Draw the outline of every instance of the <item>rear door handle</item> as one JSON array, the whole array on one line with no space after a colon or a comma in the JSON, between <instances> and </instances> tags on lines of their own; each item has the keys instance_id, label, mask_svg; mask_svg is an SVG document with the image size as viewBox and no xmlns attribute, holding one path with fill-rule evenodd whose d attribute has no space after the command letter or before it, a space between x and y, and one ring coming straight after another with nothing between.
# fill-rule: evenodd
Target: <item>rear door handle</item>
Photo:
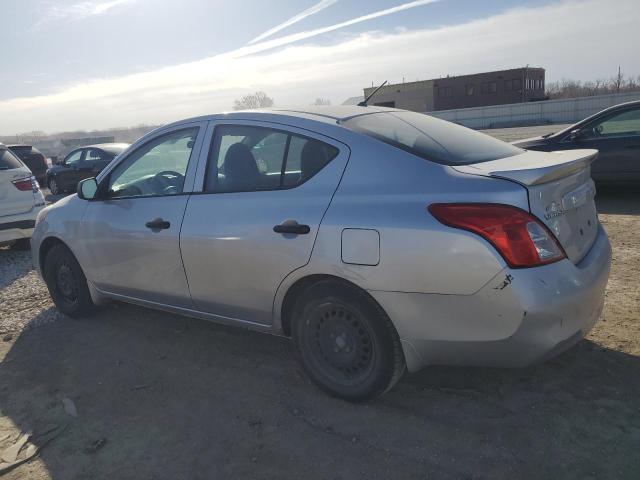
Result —
<instances>
[{"instance_id":1,"label":"rear door handle","mask_svg":"<svg viewBox=\"0 0 640 480\"><path fill-rule=\"evenodd\" d=\"M273 231L277 233L286 234L294 234L298 235L310 233L310 225L299 224L294 220L287 220L281 224L273 227Z\"/></svg>"},{"instance_id":2,"label":"rear door handle","mask_svg":"<svg viewBox=\"0 0 640 480\"><path fill-rule=\"evenodd\" d=\"M153 230L160 229L166 229L170 228L170 222L166 221L161 218L157 218L153 220L146 223L145 226Z\"/></svg>"}]
</instances>

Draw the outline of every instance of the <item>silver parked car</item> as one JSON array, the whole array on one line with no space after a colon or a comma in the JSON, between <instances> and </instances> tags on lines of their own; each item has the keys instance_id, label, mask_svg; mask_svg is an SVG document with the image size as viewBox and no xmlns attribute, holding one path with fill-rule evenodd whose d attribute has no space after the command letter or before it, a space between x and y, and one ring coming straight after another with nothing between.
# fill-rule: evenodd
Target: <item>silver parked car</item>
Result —
<instances>
[{"instance_id":1,"label":"silver parked car","mask_svg":"<svg viewBox=\"0 0 640 480\"><path fill-rule=\"evenodd\" d=\"M298 111L248 111L189 119L159 128L130 146L95 179L84 180L75 194L40 212L32 242L34 260L59 310L72 316L85 315L93 305L115 299L205 319L293 337L308 375L326 392L353 401L369 400L389 390L404 372L435 364L460 365L522 366L548 358L572 346L589 331L600 316L612 253L596 213L590 166L598 151L581 150L553 153L526 151L471 130L418 113L375 107L313 107Z\"/></svg>"}]
</instances>

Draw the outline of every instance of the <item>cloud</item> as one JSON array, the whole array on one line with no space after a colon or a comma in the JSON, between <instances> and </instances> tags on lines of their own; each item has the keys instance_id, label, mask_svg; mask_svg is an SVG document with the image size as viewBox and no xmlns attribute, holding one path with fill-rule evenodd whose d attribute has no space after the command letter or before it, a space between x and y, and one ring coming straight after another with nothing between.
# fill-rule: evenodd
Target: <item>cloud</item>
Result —
<instances>
[{"instance_id":1,"label":"cloud","mask_svg":"<svg viewBox=\"0 0 640 480\"><path fill-rule=\"evenodd\" d=\"M234 52L236 56L249 54L263 51L293 43L337 30L370 20L400 12L406 10L427 5L441 0L415 0L397 6L382 10L358 17L332 25L285 36L263 42L239 49Z\"/></svg>"},{"instance_id":2,"label":"cloud","mask_svg":"<svg viewBox=\"0 0 640 480\"><path fill-rule=\"evenodd\" d=\"M58 4L51 4L44 10L44 14L36 26L41 26L47 23L62 20L78 20L93 16L105 14L117 7L136 1L136 0L86 0L68 5L62 6Z\"/></svg>"},{"instance_id":3,"label":"cloud","mask_svg":"<svg viewBox=\"0 0 640 480\"><path fill-rule=\"evenodd\" d=\"M7 134L38 129L53 131L75 128L89 129L145 123L164 123L181 118L231 109L234 98L259 89L274 97L277 106L307 104L317 97L329 98L335 103L362 93L362 88L386 79L391 81L412 80L530 65L546 67L548 81L563 78L590 79L613 76L619 64L629 74L640 74L640 62L635 41L640 5L634 0L617 0L615 9L600 0L562 2L539 7L519 8L486 18L457 25L401 32L374 32L344 37L332 44L290 43L269 51L261 50L273 41L258 43L229 53L143 73L82 83L49 95L0 101L0 131Z\"/></svg>"},{"instance_id":4,"label":"cloud","mask_svg":"<svg viewBox=\"0 0 640 480\"><path fill-rule=\"evenodd\" d=\"M302 20L323 10L336 3L339 0L322 0L311 7L290 18L284 22L266 31L249 42L251 44L255 43L273 35L274 34Z\"/></svg>"}]
</instances>

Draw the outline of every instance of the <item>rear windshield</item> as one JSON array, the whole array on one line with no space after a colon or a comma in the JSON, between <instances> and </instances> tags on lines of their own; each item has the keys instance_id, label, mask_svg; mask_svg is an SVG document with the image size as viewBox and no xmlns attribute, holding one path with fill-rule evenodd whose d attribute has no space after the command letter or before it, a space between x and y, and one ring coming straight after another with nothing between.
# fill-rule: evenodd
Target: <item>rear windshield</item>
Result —
<instances>
[{"instance_id":1,"label":"rear windshield","mask_svg":"<svg viewBox=\"0 0 640 480\"><path fill-rule=\"evenodd\" d=\"M7 170L19 168L23 166L21 162L17 159L15 155L13 154L7 149L2 148L0 151L0 170Z\"/></svg>"},{"instance_id":2,"label":"rear windshield","mask_svg":"<svg viewBox=\"0 0 640 480\"><path fill-rule=\"evenodd\" d=\"M22 159L24 159L30 155L31 155L32 151L32 147L30 146L13 146L9 147L12 152Z\"/></svg>"},{"instance_id":3,"label":"rear windshield","mask_svg":"<svg viewBox=\"0 0 640 480\"><path fill-rule=\"evenodd\" d=\"M484 134L453 123L415 112L385 112L358 116L342 122L343 126L391 145L428 160L445 165L457 165L478 163L521 154L523 150Z\"/></svg>"}]
</instances>

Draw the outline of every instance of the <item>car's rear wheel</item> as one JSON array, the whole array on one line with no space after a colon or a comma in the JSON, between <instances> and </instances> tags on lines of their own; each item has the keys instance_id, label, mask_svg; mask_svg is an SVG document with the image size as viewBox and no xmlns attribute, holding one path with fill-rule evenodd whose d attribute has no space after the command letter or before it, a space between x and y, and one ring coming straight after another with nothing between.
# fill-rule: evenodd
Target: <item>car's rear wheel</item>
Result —
<instances>
[{"instance_id":1,"label":"car's rear wheel","mask_svg":"<svg viewBox=\"0 0 640 480\"><path fill-rule=\"evenodd\" d=\"M66 246L60 244L52 247L46 254L43 271L43 275L51 296L57 308L63 313L72 317L78 317L91 311L94 305L91 298L86 278L79 264L73 254Z\"/></svg>"},{"instance_id":2,"label":"car's rear wheel","mask_svg":"<svg viewBox=\"0 0 640 480\"><path fill-rule=\"evenodd\" d=\"M48 181L48 187L52 195L58 195L60 192L59 186L57 180L54 178L50 178Z\"/></svg>"},{"instance_id":3,"label":"car's rear wheel","mask_svg":"<svg viewBox=\"0 0 640 480\"><path fill-rule=\"evenodd\" d=\"M350 401L358 402L371 400L385 393L399 380L405 369L405 362L398 335L390 320L380 306L364 292L346 283L329 280L316 283L303 292L296 303L293 313L293 336L307 374L320 388L332 395Z\"/></svg>"}]
</instances>

